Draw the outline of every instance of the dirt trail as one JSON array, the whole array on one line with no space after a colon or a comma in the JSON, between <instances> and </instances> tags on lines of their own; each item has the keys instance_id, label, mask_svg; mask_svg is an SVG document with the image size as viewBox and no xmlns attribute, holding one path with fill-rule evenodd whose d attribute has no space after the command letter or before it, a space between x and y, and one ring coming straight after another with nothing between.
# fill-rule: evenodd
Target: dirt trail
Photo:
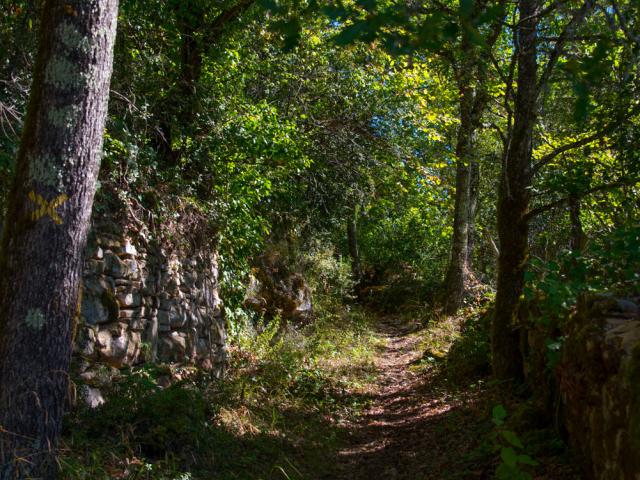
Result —
<instances>
[{"instance_id":1,"label":"dirt trail","mask_svg":"<svg viewBox=\"0 0 640 480\"><path fill-rule=\"evenodd\" d=\"M384 319L379 330L387 342L376 363L380 373L373 393L372 406L348 426L350 444L340 452L336 479L353 480L367 479L420 480L450 478L488 478L483 470L477 471L452 472L455 461L475 447L474 435L469 435L469 431L483 416L476 404L476 395L460 393L453 395L435 375L414 372L409 368L421 358L420 336L411 334L414 327L400 324L394 319Z\"/></svg>"}]
</instances>

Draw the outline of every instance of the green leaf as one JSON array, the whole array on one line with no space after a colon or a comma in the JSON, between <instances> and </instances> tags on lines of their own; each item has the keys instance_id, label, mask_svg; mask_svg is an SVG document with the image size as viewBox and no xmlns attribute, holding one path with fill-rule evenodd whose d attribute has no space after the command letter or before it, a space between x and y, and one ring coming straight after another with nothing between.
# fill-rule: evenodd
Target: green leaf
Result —
<instances>
[{"instance_id":1,"label":"green leaf","mask_svg":"<svg viewBox=\"0 0 640 480\"><path fill-rule=\"evenodd\" d=\"M504 406L500 404L495 406L492 411L492 415L493 423L498 426L502 425L507 415L506 408L505 410Z\"/></svg>"},{"instance_id":2,"label":"green leaf","mask_svg":"<svg viewBox=\"0 0 640 480\"><path fill-rule=\"evenodd\" d=\"M526 455L519 455L517 460L519 461L517 462L526 465L534 466L538 465L538 462L532 459L530 456Z\"/></svg>"},{"instance_id":3,"label":"green leaf","mask_svg":"<svg viewBox=\"0 0 640 480\"><path fill-rule=\"evenodd\" d=\"M502 430L501 433L504 439L512 445L518 448L524 448L522 443L516 434L512 431L506 430Z\"/></svg>"},{"instance_id":4,"label":"green leaf","mask_svg":"<svg viewBox=\"0 0 640 480\"><path fill-rule=\"evenodd\" d=\"M501 459L504 463L506 465L510 468L516 468L518 460L518 456L514 449L510 447L503 447L501 450Z\"/></svg>"}]
</instances>

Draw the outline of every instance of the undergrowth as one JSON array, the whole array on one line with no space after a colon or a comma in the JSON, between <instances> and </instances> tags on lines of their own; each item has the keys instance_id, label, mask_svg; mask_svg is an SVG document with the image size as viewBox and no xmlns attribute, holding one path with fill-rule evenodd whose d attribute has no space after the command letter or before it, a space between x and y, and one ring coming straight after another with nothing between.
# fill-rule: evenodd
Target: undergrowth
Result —
<instances>
[{"instance_id":1,"label":"undergrowth","mask_svg":"<svg viewBox=\"0 0 640 480\"><path fill-rule=\"evenodd\" d=\"M428 316L423 320L424 328L417 332L421 340L419 346L424 355L410 368L428 377L429 393L436 398L442 398L453 408L433 422L438 423L440 431L447 432L455 439L448 447L446 465L426 478L448 480L460 480L472 478L521 479L531 478L578 479L573 459L555 424L539 412L526 387L502 383L492 379L489 329L492 312L490 298L468 307L460 315L448 317ZM457 442L464 437L465 446L461 447ZM450 441L443 437L442 442L446 444Z\"/></svg>"},{"instance_id":2,"label":"undergrowth","mask_svg":"<svg viewBox=\"0 0 640 480\"><path fill-rule=\"evenodd\" d=\"M200 479L293 480L335 478L336 453L348 443L346 435L355 417L369 407L379 389L379 373L375 361L386 343L373 312L345 303L341 297L319 296L316 302L316 321L300 328L277 320L234 331L230 352L231 363L225 381L212 381L207 374L194 369L147 365L120 374L105 393L108 403L96 409L76 409L67 417L62 459L63 478L71 480L196 480ZM418 337L417 346L424 353L410 368L425 380L424 402L433 402L435 414L429 435L440 432L444 453L426 452L421 461L438 469L424 479L507 478L515 472L522 478L576 479L566 448L553 425L543 422L524 392L514 394L514 389L490 379L489 327L491 311L486 302L468 308L461 316L440 318L427 308L411 309L395 315L406 334Z\"/></svg>"},{"instance_id":3,"label":"undergrowth","mask_svg":"<svg viewBox=\"0 0 640 480\"><path fill-rule=\"evenodd\" d=\"M277 320L262 326L260 334L238 333L231 347L229 375L223 382L212 381L204 372L147 365L120 373L105 393L107 403L95 409L77 408L67 416L61 462L63 478L71 480L134 479L180 480L197 479L289 479L318 478L331 469L333 462L327 461L340 446L342 433L337 426L341 417L355 415L367 405L367 388L375 376L374 358L380 341L373 330L369 317L359 308L346 308L337 301L327 298L316 302L317 321L305 328L283 327ZM167 387L167 376L173 382Z\"/></svg>"}]
</instances>

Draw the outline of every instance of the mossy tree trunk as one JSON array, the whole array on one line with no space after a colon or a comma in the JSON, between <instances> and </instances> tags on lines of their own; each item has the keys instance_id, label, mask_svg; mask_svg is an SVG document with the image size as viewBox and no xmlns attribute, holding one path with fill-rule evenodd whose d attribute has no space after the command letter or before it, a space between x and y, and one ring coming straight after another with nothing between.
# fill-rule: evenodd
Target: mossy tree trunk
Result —
<instances>
[{"instance_id":1,"label":"mossy tree trunk","mask_svg":"<svg viewBox=\"0 0 640 480\"><path fill-rule=\"evenodd\" d=\"M39 47L28 110L9 203L0 256L0 426L0 479L40 478L49 479L57 477L56 450L68 389L68 372L72 347L72 324L78 311L78 291L81 278L82 259L99 169L109 90L117 16L117 0L47 0L42 20Z\"/></svg>"}]
</instances>

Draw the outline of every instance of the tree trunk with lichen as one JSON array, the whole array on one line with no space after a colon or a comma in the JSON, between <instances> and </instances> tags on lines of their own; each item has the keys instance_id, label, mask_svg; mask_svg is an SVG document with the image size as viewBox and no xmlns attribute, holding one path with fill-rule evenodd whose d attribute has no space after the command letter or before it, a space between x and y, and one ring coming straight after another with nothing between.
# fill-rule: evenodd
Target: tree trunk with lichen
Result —
<instances>
[{"instance_id":1,"label":"tree trunk with lichen","mask_svg":"<svg viewBox=\"0 0 640 480\"><path fill-rule=\"evenodd\" d=\"M99 167L107 108L117 17L118 0L48 0L43 10L38 54L27 115L11 193L0 254L0 403L0 479L42 478L49 479L57 477L56 449L68 390L68 371L72 348L72 324L78 310L82 260Z\"/></svg>"},{"instance_id":2,"label":"tree trunk with lichen","mask_svg":"<svg viewBox=\"0 0 640 480\"><path fill-rule=\"evenodd\" d=\"M471 124L470 112L465 113L465 109L470 109L472 105L470 96L472 92L463 92L461 104L461 122L456 151L456 186L453 233L451 247L451 255L445 282L446 289L444 300L445 314L455 314L462 305L465 292L465 288L470 272L468 249L469 231L470 191L470 169L471 141L473 129ZM464 97L469 97L468 101Z\"/></svg>"},{"instance_id":3,"label":"tree trunk with lichen","mask_svg":"<svg viewBox=\"0 0 640 480\"><path fill-rule=\"evenodd\" d=\"M472 194L472 171L476 162L473 150L474 139L481 115L485 106L483 78L472 78L477 70L478 59L472 43L469 38L464 37L462 46L466 59L457 75L459 94L459 109L460 125L457 133L456 150L456 185L453 229L450 258L445 280L445 289L443 302L445 314L454 314L462 307L467 285L472 275L470 263L470 246L469 241L472 228L472 213L475 217Z\"/></svg>"}]
</instances>

